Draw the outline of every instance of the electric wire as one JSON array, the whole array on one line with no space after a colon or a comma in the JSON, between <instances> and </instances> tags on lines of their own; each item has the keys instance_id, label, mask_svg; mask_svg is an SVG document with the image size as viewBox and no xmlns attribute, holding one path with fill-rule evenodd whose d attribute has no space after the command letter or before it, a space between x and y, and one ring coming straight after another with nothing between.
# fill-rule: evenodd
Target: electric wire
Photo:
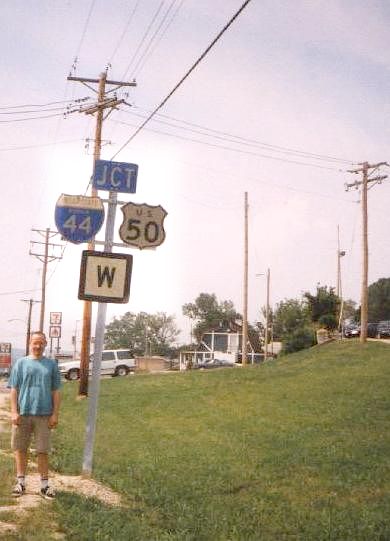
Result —
<instances>
[{"instance_id":1,"label":"electric wire","mask_svg":"<svg viewBox=\"0 0 390 541\"><path fill-rule=\"evenodd\" d=\"M303 162L295 160L274 156L267 155L242 149L225 146L184 136L150 128L145 128L147 131L172 137L183 140L205 145L211 147L234 152L258 157L298 165L340 172L345 172L345 170L339 168L316 164ZM111 122L136 127L135 125L127 123L127 122L111 120ZM122 146L111 159L111 162L123 148Z\"/></svg>"},{"instance_id":2,"label":"electric wire","mask_svg":"<svg viewBox=\"0 0 390 541\"><path fill-rule=\"evenodd\" d=\"M167 102L178 89L196 68L205 57L242 12L251 0L246 0L231 18L205 50L198 58L191 67L174 87L157 107L152 112L146 119L135 131L130 137L120 148L111 159L112 160L127 146L155 115Z\"/></svg>"},{"instance_id":3,"label":"electric wire","mask_svg":"<svg viewBox=\"0 0 390 541\"><path fill-rule=\"evenodd\" d=\"M11 106L10 105L6 106L2 106L1 105L0 110L11 109L18 109L23 108L34 107L38 108L51 106L53 105L79 102L83 101L87 101L91 98L87 97L83 98L66 100L62 100L56 101L40 104L27 104Z\"/></svg>"},{"instance_id":4,"label":"electric wire","mask_svg":"<svg viewBox=\"0 0 390 541\"><path fill-rule=\"evenodd\" d=\"M26 293L32 292L40 290L40 288L36 288L34 289L20 290L16 291L0 292L0 296L10 295Z\"/></svg>"},{"instance_id":5,"label":"electric wire","mask_svg":"<svg viewBox=\"0 0 390 541\"><path fill-rule=\"evenodd\" d=\"M146 65L148 60L152 55L164 36L171 25L175 19L183 4L185 0L181 0L177 6L172 16L159 36L156 40L153 46L151 45L149 52L144 54L144 60L138 68L138 70L134 77L138 77ZM172 4L173 5L174 1Z\"/></svg>"},{"instance_id":6,"label":"electric wire","mask_svg":"<svg viewBox=\"0 0 390 541\"><path fill-rule=\"evenodd\" d=\"M87 15L86 21L85 21L80 40L74 56L74 63L73 65L75 70L77 64L80 52L84 41L89 24L96 0L92 0L90 6L89 11Z\"/></svg>"},{"instance_id":7,"label":"electric wire","mask_svg":"<svg viewBox=\"0 0 390 541\"><path fill-rule=\"evenodd\" d=\"M122 43L134 16L140 2L140 0L137 0L133 9L131 12L124 29L118 41L116 46L110 56L108 62L110 64L112 63L113 59L117 53L119 49L119 48Z\"/></svg>"},{"instance_id":8,"label":"electric wire","mask_svg":"<svg viewBox=\"0 0 390 541\"><path fill-rule=\"evenodd\" d=\"M132 65L139 52L145 41L151 29L161 10L166 0L162 0L159 5L150 22L145 32L132 57L131 58L129 63L122 77L122 80L125 80Z\"/></svg>"},{"instance_id":9,"label":"electric wire","mask_svg":"<svg viewBox=\"0 0 390 541\"><path fill-rule=\"evenodd\" d=\"M59 114L43 115L45 116L31 117L24 118L5 120L0 120L0 123L9 123L27 121L45 119L57 117L63 117L65 113L57 113ZM70 111L73 112L75 111Z\"/></svg>"},{"instance_id":10,"label":"electric wire","mask_svg":"<svg viewBox=\"0 0 390 541\"><path fill-rule=\"evenodd\" d=\"M67 144L82 141L82 139L72 139L74 140L54 141L54 142L31 145L20 146L0 148L0 152L4 152L18 150L26 150L36 148L46 147L50 146L54 146L63 144Z\"/></svg>"},{"instance_id":11,"label":"electric wire","mask_svg":"<svg viewBox=\"0 0 390 541\"><path fill-rule=\"evenodd\" d=\"M259 147L265 150L291 155L295 155L299 157L351 165L353 164L352 160L347 160L325 155L317 154L291 148L274 145L251 139L208 128L206 127L173 118L166 115L156 115L166 118L170 118L177 122L182 122L185 126L176 125L156 118L152 121L172 127L202 135L229 142L257 148ZM121 109L124 113L143 118L146 116L130 111L124 111ZM200 131L186 126L193 126L202 130Z\"/></svg>"},{"instance_id":12,"label":"electric wire","mask_svg":"<svg viewBox=\"0 0 390 541\"><path fill-rule=\"evenodd\" d=\"M133 72L129 79L133 79L138 74L137 70L147 56L148 53L155 42L156 42L158 34L173 7L177 0L172 0L160 22L150 39L142 54L140 56L134 68L133 67Z\"/></svg>"},{"instance_id":13,"label":"electric wire","mask_svg":"<svg viewBox=\"0 0 390 541\"><path fill-rule=\"evenodd\" d=\"M40 110L35 109L29 110L25 110L18 112L12 111L0 112L0 115L13 115L18 114L16 115L24 114L28 114L32 113L34 114L44 112L58 111L62 111L65 109L62 107L52 107L54 108L42 109L38 109Z\"/></svg>"}]
</instances>

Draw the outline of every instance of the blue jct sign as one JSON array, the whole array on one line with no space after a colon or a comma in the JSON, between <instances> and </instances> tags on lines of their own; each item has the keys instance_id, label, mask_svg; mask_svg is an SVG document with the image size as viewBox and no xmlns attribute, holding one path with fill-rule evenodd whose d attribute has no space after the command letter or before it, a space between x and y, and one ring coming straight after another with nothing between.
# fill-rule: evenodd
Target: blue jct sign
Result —
<instances>
[{"instance_id":1,"label":"blue jct sign","mask_svg":"<svg viewBox=\"0 0 390 541\"><path fill-rule=\"evenodd\" d=\"M62 194L57 202L55 210L55 222L58 230L64 238L73 243L82 243L92 240L103 224L104 220L104 207L102 202L99 197L76 196Z\"/></svg>"},{"instance_id":2,"label":"blue jct sign","mask_svg":"<svg viewBox=\"0 0 390 541\"><path fill-rule=\"evenodd\" d=\"M135 193L136 189L138 169L138 165L134 164L101 160L96 160L93 177L93 185L96 189L126 193Z\"/></svg>"}]
</instances>

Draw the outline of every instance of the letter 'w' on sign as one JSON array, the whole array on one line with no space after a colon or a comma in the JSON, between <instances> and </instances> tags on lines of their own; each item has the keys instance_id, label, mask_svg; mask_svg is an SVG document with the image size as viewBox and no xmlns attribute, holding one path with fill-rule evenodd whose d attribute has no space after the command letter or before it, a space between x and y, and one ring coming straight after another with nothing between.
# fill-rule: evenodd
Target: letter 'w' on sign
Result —
<instances>
[{"instance_id":1,"label":"letter 'w' on sign","mask_svg":"<svg viewBox=\"0 0 390 541\"><path fill-rule=\"evenodd\" d=\"M111 288L113 283L116 269L116 267L112 267L112 268L105 266L102 272L102 266L98 264L98 287L102 287L106 279L107 281L107 285L110 289Z\"/></svg>"},{"instance_id":2,"label":"letter 'w' on sign","mask_svg":"<svg viewBox=\"0 0 390 541\"><path fill-rule=\"evenodd\" d=\"M85 250L82 254L78 298L82 300L111 303L127 303L129 298L133 255L104 252Z\"/></svg>"}]
</instances>

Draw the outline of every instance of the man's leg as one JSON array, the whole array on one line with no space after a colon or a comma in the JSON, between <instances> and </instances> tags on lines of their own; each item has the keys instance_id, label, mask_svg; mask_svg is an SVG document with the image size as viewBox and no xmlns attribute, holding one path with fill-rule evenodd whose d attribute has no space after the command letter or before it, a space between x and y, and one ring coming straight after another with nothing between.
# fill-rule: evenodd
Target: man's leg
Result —
<instances>
[{"instance_id":1,"label":"man's leg","mask_svg":"<svg viewBox=\"0 0 390 541\"><path fill-rule=\"evenodd\" d=\"M19 425L13 425L12 427L11 446L14 452L16 475L16 484L12 491L12 495L16 497L23 495L25 491L25 477L27 468L28 454L28 448L31 436L31 424L29 418L21 416Z\"/></svg>"},{"instance_id":2,"label":"man's leg","mask_svg":"<svg viewBox=\"0 0 390 541\"><path fill-rule=\"evenodd\" d=\"M49 454L51 446L51 430L48 426L48 417L37 417L35 420L35 432L37 456L38 470L41 480L41 485L40 494L47 499L53 499L55 496L54 490L48 485L49 463Z\"/></svg>"},{"instance_id":3,"label":"man's leg","mask_svg":"<svg viewBox=\"0 0 390 541\"><path fill-rule=\"evenodd\" d=\"M38 467L38 471L40 475L41 479L48 479L48 454L46 453L38 453L37 457Z\"/></svg>"},{"instance_id":4,"label":"man's leg","mask_svg":"<svg viewBox=\"0 0 390 541\"><path fill-rule=\"evenodd\" d=\"M27 468L27 451L21 450L15 450L14 453L16 472L17 477L25 477Z\"/></svg>"}]
</instances>

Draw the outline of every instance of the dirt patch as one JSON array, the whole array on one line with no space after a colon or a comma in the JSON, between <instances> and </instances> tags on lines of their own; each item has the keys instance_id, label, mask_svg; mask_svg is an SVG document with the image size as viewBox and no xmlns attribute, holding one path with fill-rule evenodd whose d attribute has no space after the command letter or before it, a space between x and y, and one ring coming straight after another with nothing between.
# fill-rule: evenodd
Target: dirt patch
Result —
<instances>
[{"instance_id":1,"label":"dirt patch","mask_svg":"<svg viewBox=\"0 0 390 541\"><path fill-rule=\"evenodd\" d=\"M121 495L113 491L108 487L89 478L84 478L81 476L72 476L62 475L51 471L49 475L52 486L58 491L64 491L76 493L86 497L93 497L98 499L106 505L117 506L123 506ZM15 500L15 505L0 506L0 512L6 512L25 513L41 504L50 504L39 495L40 483L40 479L37 470L36 462L29 460L29 470L26 480L26 494ZM5 388L4 384L0 383L0 431L9 430L10 422L9 397L9 391ZM8 522L4 522L0 520L0 534L17 531L18 525ZM2 455L12 456L11 451L0 451Z\"/></svg>"}]
</instances>

